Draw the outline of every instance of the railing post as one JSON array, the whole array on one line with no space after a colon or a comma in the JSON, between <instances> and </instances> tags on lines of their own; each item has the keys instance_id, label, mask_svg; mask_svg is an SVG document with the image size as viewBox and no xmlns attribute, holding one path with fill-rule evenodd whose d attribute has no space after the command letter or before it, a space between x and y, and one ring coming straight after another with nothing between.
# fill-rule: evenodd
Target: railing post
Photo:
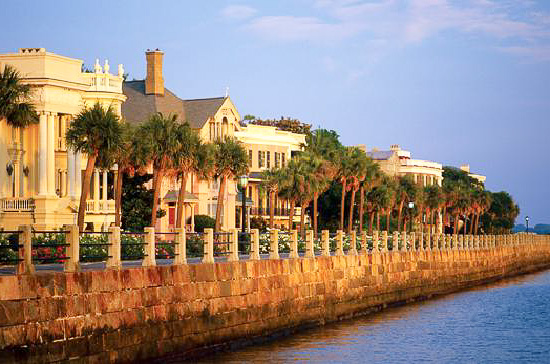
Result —
<instances>
[{"instance_id":1,"label":"railing post","mask_svg":"<svg viewBox=\"0 0 550 364\"><path fill-rule=\"evenodd\" d=\"M442 234L442 249L443 251L447 251L449 246L448 243L448 235L446 234Z\"/></svg>"},{"instance_id":2,"label":"railing post","mask_svg":"<svg viewBox=\"0 0 550 364\"><path fill-rule=\"evenodd\" d=\"M174 253L175 253L174 264L187 264L186 253L186 233L185 228L176 228L175 231L176 232L175 236Z\"/></svg>"},{"instance_id":3,"label":"railing post","mask_svg":"<svg viewBox=\"0 0 550 364\"><path fill-rule=\"evenodd\" d=\"M270 237L270 246L269 259L280 259L279 255L278 246L278 232L280 232L276 229L273 229L269 231Z\"/></svg>"},{"instance_id":4,"label":"railing post","mask_svg":"<svg viewBox=\"0 0 550 364\"><path fill-rule=\"evenodd\" d=\"M411 232L410 243L410 250L412 251L416 251L416 236L415 232Z\"/></svg>"},{"instance_id":5,"label":"railing post","mask_svg":"<svg viewBox=\"0 0 550 364\"><path fill-rule=\"evenodd\" d=\"M427 251L431 251L432 249L431 250L432 239L432 235L431 231L428 231L426 235L426 249Z\"/></svg>"},{"instance_id":6,"label":"railing post","mask_svg":"<svg viewBox=\"0 0 550 364\"><path fill-rule=\"evenodd\" d=\"M291 230L290 233L290 253L289 258L299 258L298 249L298 234L297 230Z\"/></svg>"},{"instance_id":7,"label":"railing post","mask_svg":"<svg viewBox=\"0 0 550 364\"><path fill-rule=\"evenodd\" d=\"M35 272L34 266L32 263L32 231L30 225L21 225L18 229L19 232L18 237L18 246L17 253L18 258L23 260L18 262L16 270L16 274L31 274Z\"/></svg>"},{"instance_id":8,"label":"railing post","mask_svg":"<svg viewBox=\"0 0 550 364\"><path fill-rule=\"evenodd\" d=\"M424 235L425 235L423 231L420 231L419 238L419 249L420 251L424 251L424 238L425 240Z\"/></svg>"},{"instance_id":9,"label":"railing post","mask_svg":"<svg viewBox=\"0 0 550 364\"><path fill-rule=\"evenodd\" d=\"M336 254L337 256L341 256L344 255L343 248L343 233L341 230L337 230L336 242L337 244Z\"/></svg>"},{"instance_id":10,"label":"railing post","mask_svg":"<svg viewBox=\"0 0 550 364\"><path fill-rule=\"evenodd\" d=\"M402 244L401 251L407 251L407 240L408 238L407 233L408 232L404 231L402 233Z\"/></svg>"},{"instance_id":11,"label":"railing post","mask_svg":"<svg viewBox=\"0 0 550 364\"><path fill-rule=\"evenodd\" d=\"M108 245L108 256L106 264L107 269L113 269L117 270L121 268L121 246L120 227L108 227L108 243L111 245Z\"/></svg>"},{"instance_id":12,"label":"railing post","mask_svg":"<svg viewBox=\"0 0 550 364\"><path fill-rule=\"evenodd\" d=\"M394 231L392 235L392 251L399 251L399 235L397 231Z\"/></svg>"},{"instance_id":13,"label":"railing post","mask_svg":"<svg viewBox=\"0 0 550 364\"><path fill-rule=\"evenodd\" d=\"M212 228L205 228L204 231L204 253L202 261L202 263L214 263L214 232Z\"/></svg>"},{"instance_id":14,"label":"railing post","mask_svg":"<svg viewBox=\"0 0 550 364\"><path fill-rule=\"evenodd\" d=\"M228 261L232 261L231 262L240 260L239 259L238 242L238 229L234 228L233 227L230 231L229 244L229 252Z\"/></svg>"},{"instance_id":15,"label":"railing post","mask_svg":"<svg viewBox=\"0 0 550 364\"><path fill-rule=\"evenodd\" d=\"M315 256L314 247L314 243L313 241L314 237L313 230L307 230L306 233L306 250L305 257L308 258L314 258Z\"/></svg>"},{"instance_id":16,"label":"railing post","mask_svg":"<svg viewBox=\"0 0 550 364\"><path fill-rule=\"evenodd\" d=\"M373 230L373 247L372 251L374 252L378 252L380 251L379 246L379 233L376 229L374 232Z\"/></svg>"},{"instance_id":17,"label":"railing post","mask_svg":"<svg viewBox=\"0 0 550 364\"><path fill-rule=\"evenodd\" d=\"M64 225L64 229L66 232L66 242L69 246L67 248L67 258L64 264L64 271L69 272L74 272L79 271L79 257L80 253L79 242L80 237L78 225L72 225Z\"/></svg>"},{"instance_id":18,"label":"railing post","mask_svg":"<svg viewBox=\"0 0 550 364\"><path fill-rule=\"evenodd\" d=\"M366 254L368 253L367 236L366 232L362 230L360 240L361 238L361 254Z\"/></svg>"},{"instance_id":19,"label":"railing post","mask_svg":"<svg viewBox=\"0 0 550 364\"><path fill-rule=\"evenodd\" d=\"M352 230L350 236L350 249L349 254L352 255L358 255L357 246L357 238L356 231L354 230Z\"/></svg>"},{"instance_id":20,"label":"railing post","mask_svg":"<svg viewBox=\"0 0 550 364\"><path fill-rule=\"evenodd\" d=\"M452 237L452 240L453 250L458 250L458 236L455 232Z\"/></svg>"},{"instance_id":21,"label":"railing post","mask_svg":"<svg viewBox=\"0 0 550 364\"><path fill-rule=\"evenodd\" d=\"M250 229L251 240L250 259L251 260L260 260L259 245L259 229Z\"/></svg>"},{"instance_id":22,"label":"railing post","mask_svg":"<svg viewBox=\"0 0 550 364\"><path fill-rule=\"evenodd\" d=\"M387 252L389 251L388 246L388 234L387 230L383 230L385 231L382 231L382 240L383 252Z\"/></svg>"},{"instance_id":23,"label":"railing post","mask_svg":"<svg viewBox=\"0 0 550 364\"><path fill-rule=\"evenodd\" d=\"M322 255L325 256L330 256L330 242L329 231L327 230L322 230Z\"/></svg>"},{"instance_id":24,"label":"railing post","mask_svg":"<svg viewBox=\"0 0 550 364\"><path fill-rule=\"evenodd\" d=\"M155 231L154 227L145 227L144 230L145 234L144 238L145 248L145 256L142 263L142 266L155 266L156 264L155 238Z\"/></svg>"}]
</instances>

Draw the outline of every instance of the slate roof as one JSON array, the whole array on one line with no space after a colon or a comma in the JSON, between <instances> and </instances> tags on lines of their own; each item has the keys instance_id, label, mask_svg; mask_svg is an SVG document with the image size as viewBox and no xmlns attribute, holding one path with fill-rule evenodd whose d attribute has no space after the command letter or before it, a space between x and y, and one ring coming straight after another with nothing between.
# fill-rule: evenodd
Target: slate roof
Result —
<instances>
[{"instance_id":1,"label":"slate roof","mask_svg":"<svg viewBox=\"0 0 550 364\"><path fill-rule=\"evenodd\" d=\"M172 92L165 88L165 95L149 95L145 94L145 80L138 81L128 81L123 83L123 93L127 96L127 100L122 105L122 115L128 122L137 123L144 121L152 114L159 112L163 113L164 115L177 114L179 121L188 121L192 128L199 129L203 127L210 117L213 117L223 104L226 98L222 97L202 99L184 100L180 99Z\"/></svg>"},{"instance_id":2,"label":"slate roof","mask_svg":"<svg viewBox=\"0 0 550 364\"><path fill-rule=\"evenodd\" d=\"M164 197L164 201L167 202L177 202L178 197L179 193L179 190L169 190ZM194 202L198 201L198 197L194 194L185 191L184 196L184 202Z\"/></svg>"},{"instance_id":3,"label":"slate roof","mask_svg":"<svg viewBox=\"0 0 550 364\"><path fill-rule=\"evenodd\" d=\"M368 157L372 158L374 160L385 160L389 159L393 155L394 151L390 151L374 151L368 152L366 153Z\"/></svg>"}]
</instances>

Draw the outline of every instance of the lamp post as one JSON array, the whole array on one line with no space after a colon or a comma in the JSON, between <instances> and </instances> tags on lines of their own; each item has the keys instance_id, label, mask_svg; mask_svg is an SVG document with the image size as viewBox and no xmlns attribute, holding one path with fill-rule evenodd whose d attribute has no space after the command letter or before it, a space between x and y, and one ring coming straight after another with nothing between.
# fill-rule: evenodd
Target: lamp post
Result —
<instances>
[{"instance_id":1,"label":"lamp post","mask_svg":"<svg viewBox=\"0 0 550 364\"><path fill-rule=\"evenodd\" d=\"M413 209L415 205L413 201L410 201L408 204L409 211L410 223L409 232L413 231L412 230L412 209Z\"/></svg>"},{"instance_id":2,"label":"lamp post","mask_svg":"<svg viewBox=\"0 0 550 364\"><path fill-rule=\"evenodd\" d=\"M528 234L529 228L529 216L527 216L525 217L526 225L526 231Z\"/></svg>"},{"instance_id":3,"label":"lamp post","mask_svg":"<svg viewBox=\"0 0 550 364\"><path fill-rule=\"evenodd\" d=\"M242 197L242 207L241 216L242 220L241 229L243 234L247 233L246 232L246 191L248 184L248 176L246 175L241 175L238 180L238 184L241 189Z\"/></svg>"}]
</instances>

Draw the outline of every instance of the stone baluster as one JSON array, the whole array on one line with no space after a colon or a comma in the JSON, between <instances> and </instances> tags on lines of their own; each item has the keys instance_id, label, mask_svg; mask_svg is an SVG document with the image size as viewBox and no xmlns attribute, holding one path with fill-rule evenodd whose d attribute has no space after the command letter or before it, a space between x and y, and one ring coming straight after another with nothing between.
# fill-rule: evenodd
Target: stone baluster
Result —
<instances>
[{"instance_id":1,"label":"stone baluster","mask_svg":"<svg viewBox=\"0 0 550 364\"><path fill-rule=\"evenodd\" d=\"M382 240L383 252L387 252L389 251L388 246L388 233L385 229L385 231L382 231Z\"/></svg>"},{"instance_id":2,"label":"stone baluster","mask_svg":"<svg viewBox=\"0 0 550 364\"><path fill-rule=\"evenodd\" d=\"M396 252L399 251L399 235L397 231L394 231L392 235L392 251Z\"/></svg>"},{"instance_id":3,"label":"stone baluster","mask_svg":"<svg viewBox=\"0 0 550 364\"><path fill-rule=\"evenodd\" d=\"M362 230L360 238L361 240L361 254L366 254L368 253L367 236L366 232Z\"/></svg>"},{"instance_id":4,"label":"stone baluster","mask_svg":"<svg viewBox=\"0 0 550 364\"><path fill-rule=\"evenodd\" d=\"M278 240L279 232L277 229L273 229L269 231L270 239L270 246L269 259L280 259L279 254Z\"/></svg>"},{"instance_id":5,"label":"stone baluster","mask_svg":"<svg viewBox=\"0 0 550 364\"><path fill-rule=\"evenodd\" d=\"M416 251L416 236L415 232L411 232L410 243L410 250L412 251Z\"/></svg>"},{"instance_id":6,"label":"stone baluster","mask_svg":"<svg viewBox=\"0 0 550 364\"><path fill-rule=\"evenodd\" d=\"M71 224L73 225L64 225L65 234L66 238L66 244L68 244L67 251L67 258L64 264L64 272L76 272L80 270L79 257L80 253L79 238L80 238L79 229L77 225Z\"/></svg>"},{"instance_id":7,"label":"stone baluster","mask_svg":"<svg viewBox=\"0 0 550 364\"><path fill-rule=\"evenodd\" d=\"M454 250L458 250L458 236L457 234L453 234L452 239L452 249Z\"/></svg>"},{"instance_id":8,"label":"stone baluster","mask_svg":"<svg viewBox=\"0 0 550 364\"><path fill-rule=\"evenodd\" d=\"M426 249L427 251L431 251L433 249L431 248L432 242L432 235L431 231L428 231L426 235Z\"/></svg>"},{"instance_id":9,"label":"stone baluster","mask_svg":"<svg viewBox=\"0 0 550 364\"><path fill-rule=\"evenodd\" d=\"M418 250L420 251L424 251L424 232L422 231L420 231L419 236L419 246Z\"/></svg>"},{"instance_id":10,"label":"stone baluster","mask_svg":"<svg viewBox=\"0 0 550 364\"><path fill-rule=\"evenodd\" d=\"M144 230L145 233L144 238L144 253L145 255L141 266L156 266L155 238L155 229L152 227L146 227ZM205 241L205 255L207 250ZM205 240L206 242L206 237Z\"/></svg>"},{"instance_id":11,"label":"stone baluster","mask_svg":"<svg viewBox=\"0 0 550 364\"><path fill-rule=\"evenodd\" d=\"M375 252L379 252L379 232L377 231L373 231L373 247L372 251Z\"/></svg>"},{"instance_id":12,"label":"stone baluster","mask_svg":"<svg viewBox=\"0 0 550 364\"><path fill-rule=\"evenodd\" d=\"M31 274L35 272L34 266L32 262L32 234L31 225L23 225L18 228L19 233L18 236L18 258L23 260L17 264L16 271L17 274Z\"/></svg>"},{"instance_id":13,"label":"stone baluster","mask_svg":"<svg viewBox=\"0 0 550 364\"><path fill-rule=\"evenodd\" d=\"M204 255L202 261L204 263L214 263L214 232L212 228L205 228L204 231Z\"/></svg>"},{"instance_id":14,"label":"stone baluster","mask_svg":"<svg viewBox=\"0 0 550 364\"><path fill-rule=\"evenodd\" d=\"M350 250L349 254L352 255L356 255L358 254L357 247L357 240L356 231L354 230L352 230L350 236Z\"/></svg>"},{"instance_id":15,"label":"stone baluster","mask_svg":"<svg viewBox=\"0 0 550 364\"><path fill-rule=\"evenodd\" d=\"M330 256L330 240L329 231L327 230L322 230L322 237L321 235L322 243L322 255L325 256Z\"/></svg>"},{"instance_id":16,"label":"stone baluster","mask_svg":"<svg viewBox=\"0 0 550 364\"><path fill-rule=\"evenodd\" d=\"M260 260L260 256L259 235L259 229L250 229L251 243L250 260Z\"/></svg>"},{"instance_id":17,"label":"stone baluster","mask_svg":"<svg viewBox=\"0 0 550 364\"><path fill-rule=\"evenodd\" d=\"M175 228L174 247L174 253L175 255L174 260L174 264L187 264L186 255L186 232L185 228ZM234 240L239 240L236 237L237 232L236 229L232 230L230 249L230 254L228 258L230 261L234 259L234 255L236 255L238 261L238 245L235 246Z\"/></svg>"},{"instance_id":18,"label":"stone baluster","mask_svg":"<svg viewBox=\"0 0 550 364\"><path fill-rule=\"evenodd\" d=\"M313 230L306 230L305 234L306 242L305 240L306 248L305 257L308 258L314 258L315 256L314 243L314 234Z\"/></svg>"},{"instance_id":19,"label":"stone baluster","mask_svg":"<svg viewBox=\"0 0 550 364\"><path fill-rule=\"evenodd\" d=\"M464 235L458 235L458 249L460 250L464 250Z\"/></svg>"},{"instance_id":20,"label":"stone baluster","mask_svg":"<svg viewBox=\"0 0 550 364\"><path fill-rule=\"evenodd\" d=\"M120 227L113 226L108 228L108 243L111 245L108 245L108 256L106 264L106 268L109 269L119 270L122 267L121 262L121 242Z\"/></svg>"},{"instance_id":21,"label":"stone baluster","mask_svg":"<svg viewBox=\"0 0 550 364\"><path fill-rule=\"evenodd\" d=\"M290 233L290 253L289 258L299 258L298 249L298 237L297 230L291 230Z\"/></svg>"},{"instance_id":22,"label":"stone baluster","mask_svg":"<svg viewBox=\"0 0 550 364\"><path fill-rule=\"evenodd\" d=\"M408 238L407 233L408 232L404 231L402 233L402 244L401 251L407 251L407 244Z\"/></svg>"},{"instance_id":23,"label":"stone baluster","mask_svg":"<svg viewBox=\"0 0 550 364\"><path fill-rule=\"evenodd\" d=\"M336 254L337 256L341 256L344 255L343 248L343 232L340 230L337 231L336 241L337 245Z\"/></svg>"}]
</instances>

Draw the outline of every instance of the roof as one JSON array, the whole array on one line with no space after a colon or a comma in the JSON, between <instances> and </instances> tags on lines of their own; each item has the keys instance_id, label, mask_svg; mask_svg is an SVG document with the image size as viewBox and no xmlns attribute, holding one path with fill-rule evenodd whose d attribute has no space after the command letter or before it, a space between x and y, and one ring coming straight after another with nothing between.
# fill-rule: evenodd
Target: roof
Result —
<instances>
[{"instance_id":1,"label":"roof","mask_svg":"<svg viewBox=\"0 0 550 364\"><path fill-rule=\"evenodd\" d=\"M145 94L145 80L127 81L123 83L123 93L127 96L127 100L122 105L122 112L123 118L132 123L138 123L144 121L152 114L160 112L165 115L174 114L178 114L178 120L182 122L187 120L192 128L199 129L203 127L210 117L213 117L223 104L227 98L222 97L202 99L184 100L179 98L172 92L165 88L164 95Z\"/></svg>"},{"instance_id":2,"label":"roof","mask_svg":"<svg viewBox=\"0 0 550 364\"><path fill-rule=\"evenodd\" d=\"M366 152L367 156L375 160L385 160L389 159L393 155L394 151L390 151L376 151Z\"/></svg>"},{"instance_id":3,"label":"roof","mask_svg":"<svg viewBox=\"0 0 550 364\"><path fill-rule=\"evenodd\" d=\"M167 202L176 202L178 198L179 190L169 190L164 197L164 201ZM186 191L184 195L184 202L198 202L198 197L195 195Z\"/></svg>"}]
</instances>

